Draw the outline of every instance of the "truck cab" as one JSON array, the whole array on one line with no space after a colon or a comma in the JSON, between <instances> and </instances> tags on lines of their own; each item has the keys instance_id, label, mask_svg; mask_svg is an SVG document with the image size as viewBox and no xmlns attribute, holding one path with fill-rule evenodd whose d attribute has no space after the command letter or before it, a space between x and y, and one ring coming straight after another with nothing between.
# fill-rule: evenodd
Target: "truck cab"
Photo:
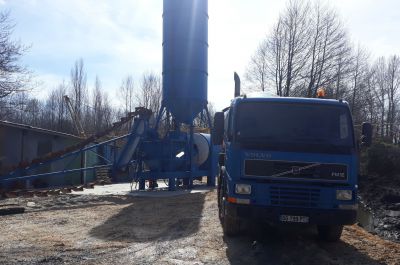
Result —
<instances>
[{"instance_id":1,"label":"truck cab","mask_svg":"<svg viewBox=\"0 0 400 265\"><path fill-rule=\"evenodd\" d=\"M246 220L263 221L274 224L284 224L295 223L317 225L320 237L330 241L339 240L344 225L350 225L356 222L357 209L358 142L355 136L351 114L348 104L344 101L340 100L280 97L274 97L256 95L238 97L231 101L231 105L222 112L216 113L214 121L213 143L222 147L219 159L218 192L219 216L226 236L239 234L242 225ZM372 127L368 124L363 124L363 136L361 145L368 145L371 140Z\"/></svg>"}]
</instances>

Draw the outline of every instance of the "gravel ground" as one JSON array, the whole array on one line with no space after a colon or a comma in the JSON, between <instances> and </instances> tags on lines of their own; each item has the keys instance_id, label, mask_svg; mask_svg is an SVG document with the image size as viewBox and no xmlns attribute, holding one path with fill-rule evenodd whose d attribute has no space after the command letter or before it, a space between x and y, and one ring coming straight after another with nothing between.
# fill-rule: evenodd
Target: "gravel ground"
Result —
<instances>
[{"instance_id":1,"label":"gravel ground","mask_svg":"<svg viewBox=\"0 0 400 265\"><path fill-rule=\"evenodd\" d=\"M384 240L377 236L368 233L358 226L346 227L341 241L336 243L327 243L318 241L314 230L295 227L277 228L254 226L249 235L236 238L227 238L223 236L217 214L216 191L202 192L166 197L134 197L123 195L114 196L78 195L68 195L40 198L20 198L1 200L0 204L16 204L26 206L26 213L0 217L0 264L279 264L400 264L400 244Z\"/></svg>"},{"instance_id":2,"label":"gravel ground","mask_svg":"<svg viewBox=\"0 0 400 265\"><path fill-rule=\"evenodd\" d=\"M373 232L384 238L400 243L400 176L392 176L388 177L382 176L362 176L359 183L360 189L360 200L364 210L370 213L369 216L370 220L369 229Z\"/></svg>"}]
</instances>

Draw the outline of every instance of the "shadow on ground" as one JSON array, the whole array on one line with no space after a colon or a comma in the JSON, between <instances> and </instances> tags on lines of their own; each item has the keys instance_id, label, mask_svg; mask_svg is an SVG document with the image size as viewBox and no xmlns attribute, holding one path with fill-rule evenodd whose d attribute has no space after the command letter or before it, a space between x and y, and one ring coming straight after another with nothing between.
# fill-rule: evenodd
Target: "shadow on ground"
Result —
<instances>
[{"instance_id":1,"label":"shadow on ground","mask_svg":"<svg viewBox=\"0 0 400 265\"><path fill-rule=\"evenodd\" d=\"M94 228L90 231L90 235L100 239L109 241L132 242L145 242L157 240L162 241L171 240L188 236L198 231L205 197L205 193L196 193L176 196L153 198L149 197L143 198L137 197L131 199L131 203L115 215L111 217L102 224Z\"/></svg>"},{"instance_id":2,"label":"shadow on ground","mask_svg":"<svg viewBox=\"0 0 400 265\"><path fill-rule=\"evenodd\" d=\"M357 264L361 265L383 264L376 261L365 255L352 246L342 241L331 243L318 241L316 229L295 226L291 227L274 227L257 225L253 227L253 231L249 231L249 235L235 238L224 237L224 240L227 245L226 253L230 264L261 264L288 265L292 264L301 265L317 265L328 264L333 265L346 264Z\"/></svg>"}]
</instances>

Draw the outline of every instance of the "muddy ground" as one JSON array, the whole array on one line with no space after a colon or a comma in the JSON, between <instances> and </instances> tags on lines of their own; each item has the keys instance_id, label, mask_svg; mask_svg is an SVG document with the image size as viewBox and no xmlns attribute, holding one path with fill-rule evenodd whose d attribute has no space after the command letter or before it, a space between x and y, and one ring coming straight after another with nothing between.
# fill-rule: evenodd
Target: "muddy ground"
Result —
<instances>
[{"instance_id":1,"label":"muddy ground","mask_svg":"<svg viewBox=\"0 0 400 265\"><path fill-rule=\"evenodd\" d=\"M284 228L274 228L254 226L249 235L236 238L227 238L223 236L217 214L216 191L210 191L203 193L185 194L177 196L154 198L133 197L124 195L114 196L74 195L65 195L42 198L22 198L2 200L0 204L17 204L27 206L24 214L10 215L0 217L0 264L279 264L395 264L400 264L400 244L384 240L376 235L372 235L356 225L345 228L341 241L336 243L327 243L319 241L314 230L296 227Z\"/></svg>"},{"instance_id":2,"label":"muddy ground","mask_svg":"<svg viewBox=\"0 0 400 265\"><path fill-rule=\"evenodd\" d=\"M369 176L365 175L360 177L359 183L360 191L360 202L361 210L365 210L370 213L369 230L372 232L377 234L382 237L396 242L400 242L400 176Z\"/></svg>"}]
</instances>

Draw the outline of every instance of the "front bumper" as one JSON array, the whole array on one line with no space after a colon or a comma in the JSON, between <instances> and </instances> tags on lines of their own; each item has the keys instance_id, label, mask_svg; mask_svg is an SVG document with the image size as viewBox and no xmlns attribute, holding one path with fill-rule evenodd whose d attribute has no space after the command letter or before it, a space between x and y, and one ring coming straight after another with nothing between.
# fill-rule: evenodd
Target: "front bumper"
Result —
<instances>
[{"instance_id":1,"label":"front bumper","mask_svg":"<svg viewBox=\"0 0 400 265\"><path fill-rule=\"evenodd\" d=\"M355 210L327 209L299 208L271 207L266 206L240 205L226 202L226 214L239 219L252 219L258 221L262 221L275 224L282 223L280 220L280 215L309 216L309 224L318 225L351 225L356 223L357 211Z\"/></svg>"}]
</instances>

